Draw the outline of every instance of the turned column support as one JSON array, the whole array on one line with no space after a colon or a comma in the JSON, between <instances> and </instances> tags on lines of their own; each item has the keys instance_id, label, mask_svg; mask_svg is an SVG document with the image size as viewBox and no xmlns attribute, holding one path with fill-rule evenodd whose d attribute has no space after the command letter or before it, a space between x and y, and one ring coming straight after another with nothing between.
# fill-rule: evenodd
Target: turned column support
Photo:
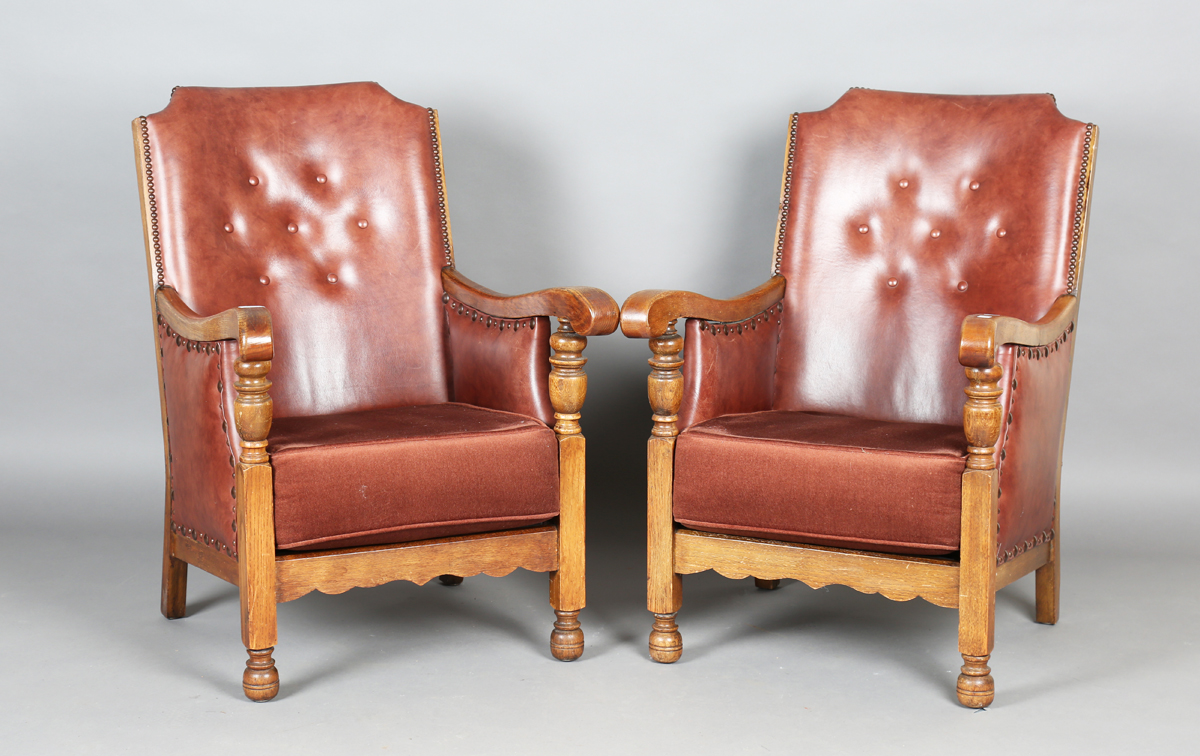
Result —
<instances>
[{"instance_id":1,"label":"turned column support","mask_svg":"<svg viewBox=\"0 0 1200 756\"><path fill-rule=\"evenodd\" d=\"M579 611L586 606L585 563L585 440L581 432L580 420L587 389L587 376L584 370L587 338L575 332L569 320L559 317L559 328L549 339L553 352L548 387L555 418L554 428L559 446L560 509L558 527L558 569L550 574L550 602L557 616L551 638L551 654L559 660L570 661L580 657L584 649L584 635L578 620Z\"/></svg>"},{"instance_id":2,"label":"turned column support","mask_svg":"<svg viewBox=\"0 0 1200 756\"><path fill-rule=\"evenodd\" d=\"M244 464L263 464L268 462L267 439L272 420L273 402L269 394L271 382L267 377L271 366L271 361L248 362L239 360L234 365L238 377L235 383L236 395L234 409L234 420L241 440L240 461Z\"/></svg>"},{"instance_id":3,"label":"turned column support","mask_svg":"<svg viewBox=\"0 0 1200 756\"><path fill-rule=\"evenodd\" d=\"M680 369L684 363L681 353L684 339L675 331L675 321L670 321L666 331L660 336L650 339L649 344L653 356L647 361L652 369L648 381L648 395L653 413L654 426L651 433L656 437L673 439L680 433L677 426L678 414L682 401L683 379Z\"/></svg>"},{"instance_id":4,"label":"turned column support","mask_svg":"<svg viewBox=\"0 0 1200 756\"><path fill-rule=\"evenodd\" d=\"M243 678L244 694L253 701L268 701L278 693L278 674L271 655L277 639L275 581L275 546L272 473L267 448L273 406L269 391L271 383L267 377L271 365L269 361L239 361L234 364L236 370L234 417L241 443L236 482L237 505L235 542L237 550L240 604L243 643L249 656Z\"/></svg>"},{"instance_id":5,"label":"turned column support","mask_svg":"<svg viewBox=\"0 0 1200 756\"><path fill-rule=\"evenodd\" d=\"M1002 409L999 403L1002 368L996 364L984 368L966 367L969 384L965 390L968 398L964 406L964 429L969 446L962 486L962 517L960 551L959 647L964 663L957 681L957 696L964 706L980 709L994 700L994 682L988 664L994 643L996 555L998 531L997 503L998 497L998 474L995 468L995 448L1001 429Z\"/></svg>"},{"instance_id":6,"label":"turned column support","mask_svg":"<svg viewBox=\"0 0 1200 756\"><path fill-rule=\"evenodd\" d=\"M965 369L969 384L964 390L968 398L964 406L964 430L969 444L967 462L967 470L995 470L995 446L999 438L1002 418L1002 409L998 401L1002 391L999 385L1003 370L998 364L985 368L969 367Z\"/></svg>"},{"instance_id":7,"label":"turned column support","mask_svg":"<svg viewBox=\"0 0 1200 756\"><path fill-rule=\"evenodd\" d=\"M674 570L673 482L675 441L679 431L677 422L683 394L682 359L683 339L676 331L673 319L662 335L650 339L649 345L653 355L649 360L648 395L653 414L654 425L648 442L647 537L648 609L656 616L649 640L649 654L656 662L669 663L678 660L682 653L682 640L674 618L681 605L682 590L681 577Z\"/></svg>"}]
</instances>

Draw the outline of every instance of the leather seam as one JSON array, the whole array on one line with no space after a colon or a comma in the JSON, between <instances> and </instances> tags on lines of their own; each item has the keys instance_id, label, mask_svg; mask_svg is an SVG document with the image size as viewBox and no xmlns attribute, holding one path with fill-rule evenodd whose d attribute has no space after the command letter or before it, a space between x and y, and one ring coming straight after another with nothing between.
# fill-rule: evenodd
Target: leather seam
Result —
<instances>
[{"instance_id":1,"label":"leather seam","mask_svg":"<svg viewBox=\"0 0 1200 756\"><path fill-rule=\"evenodd\" d=\"M158 219L157 206L152 167L152 161L147 117L140 116L140 128L142 140L146 194L150 223L152 244L156 275L156 288L162 288L165 284L165 273Z\"/></svg>"},{"instance_id":2,"label":"leather seam","mask_svg":"<svg viewBox=\"0 0 1200 756\"><path fill-rule=\"evenodd\" d=\"M514 331L520 328L534 328L537 315L523 318L504 318L491 315L463 304L449 295L444 293L442 299L450 312L464 317L469 316L472 322L477 322L490 329L494 324L498 331L510 330Z\"/></svg>"},{"instance_id":3,"label":"leather seam","mask_svg":"<svg viewBox=\"0 0 1200 756\"><path fill-rule=\"evenodd\" d=\"M791 536L830 540L849 541L858 543L877 544L907 548L954 552L960 550L958 543L952 546L943 544L924 544L890 541L882 539L866 539L861 537L820 534L786 530L776 528L727 524L709 523L675 517L676 521L691 528L701 530L714 530L718 528L756 532L785 534Z\"/></svg>"},{"instance_id":4,"label":"leather seam","mask_svg":"<svg viewBox=\"0 0 1200 756\"><path fill-rule=\"evenodd\" d=\"M816 449L835 449L845 451L879 454L894 456L912 456L921 458L942 457L949 459L961 460L965 467L966 453L965 449L961 455L945 452L926 452L903 450L870 448L856 445L826 444L782 439L763 439L716 432L708 429L699 429L694 426L686 431L690 434L736 440L742 442L768 444L785 444Z\"/></svg>"},{"instance_id":5,"label":"leather seam","mask_svg":"<svg viewBox=\"0 0 1200 756\"><path fill-rule=\"evenodd\" d=\"M777 304L751 317L741 321L722 322L718 321L700 320L699 330L715 336L720 335L742 335L745 330L756 330L759 323L769 324L772 317L776 315L781 315L783 310L783 303Z\"/></svg>"},{"instance_id":6,"label":"leather seam","mask_svg":"<svg viewBox=\"0 0 1200 756\"><path fill-rule=\"evenodd\" d=\"M1088 190L1087 184L1091 153L1094 124L1088 123L1086 127L1077 188L1077 196L1074 210L1070 256L1066 293L1078 296L1079 282L1078 264Z\"/></svg>"},{"instance_id":7,"label":"leather seam","mask_svg":"<svg viewBox=\"0 0 1200 756\"><path fill-rule=\"evenodd\" d=\"M777 234L774 265L773 270L774 275L781 275L781 270L784 242L790 211L790 202L798 121L799 113L793 113L790 118L789 125L789 139L782 194L780 201L779 229Z\"/></svg>"},{"instance_id":8,"label":"leather seam","mask_svg":"<svg viewBox=\"0 0 1200 756\"><path fill-rule=\"evenodd\" d=\"M233 500L232 515L232 527L233 539L231 556L237 557L237 492L236 485L237 479L236 456L229 440L228 431L228 420L225 407L225 387L223 378L219 378L217 386L218 392L218 401L222 419L222 435L229 452L229 461L231 466L233 485L230 492ZM224 350L217 344L216 349L218 360L218 374L224 377ZM227 547L226 551L231 552Z\"/></svg>"},{"instance_id":9,"label":"leather seam","mask_svg":"<svg viewBox=\"0 0 1200 756\"><path fill-rule=\"evenodd\" d=\"M476 432L451 434L432 436L415 436L399 438L388 438L366 441L338 442L333 443L286 447L282 449L276 449L270 452L273 457L277 455L287 455L294 452L316 449L322 450L364 447L416 441L432 441L468 439L490 437L502 434L507 434L539 433L548 428L539 422L530 419L530 425L516 428L507 428Z\"/></svg>"},{"instance_id":10,"label":"leather seam","mask_svg":"<svg viewBox=\"0 0 1200 756\"><path fill-rule=\"evenodd\" d=\"M437 193L437 200L439 213L440 229L446 265L453 268L454 264L453 250L450 240L445 185L444 169L436 109L427 107L429 127L433 150L434 169Z\"/></svg>"},{"instance_id":11,"label":"leather seam","mask_svg":"<svg viewBox=\"0 0 1200 756\"><path fill-rule=\"evenodd\" d=\"M382 528L324 537L297 542L279 546L280 549L293 549L327 542L358 538L380 534L427 528L466 524L508 521L547 521L559 515L559 510L546 514L539 513L532 515L515 515L420 523Z\"/></svg>"}]
</instances>

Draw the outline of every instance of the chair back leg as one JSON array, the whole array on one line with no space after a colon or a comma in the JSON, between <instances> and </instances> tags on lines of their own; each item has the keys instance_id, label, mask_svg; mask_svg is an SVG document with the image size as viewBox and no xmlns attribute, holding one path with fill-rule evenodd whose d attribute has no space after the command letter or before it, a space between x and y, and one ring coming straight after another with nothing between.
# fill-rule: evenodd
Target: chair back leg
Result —
<instances>
[{"instance_id":1,"label":"chair back leg","mask_svg":"<svg viewBox=\"0 0 1200 756\"><path fill-rule=\"evenodd\" d=\"M184 617L186 612L187 563L173 556L172 541L173 535L171 527L171 489L168 481L164 530L163 559L160 608L162 614L168 619L176 619Z\"/></svg>"}]
</instances>

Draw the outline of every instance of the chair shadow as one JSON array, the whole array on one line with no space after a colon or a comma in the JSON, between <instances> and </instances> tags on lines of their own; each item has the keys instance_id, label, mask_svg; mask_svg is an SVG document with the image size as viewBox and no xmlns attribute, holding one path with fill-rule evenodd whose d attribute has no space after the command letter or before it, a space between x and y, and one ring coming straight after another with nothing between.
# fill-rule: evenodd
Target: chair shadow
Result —
<instances>
[{"instance_id":1,"label":"chair shadow","mask_svg":"<svg viewBox=\"0 0 1200 756\"><path fill-rule=\"evenodd\" d=\"M301 598L287 621L290 627L303 626L307 637L336 636L340 628L348 624L361 629L377 629L375 646L369 655L356 645L290 679L287 687L295 694L313 685L331 682L367 666L388 663L444 652L446 628L472 627L471 634L502 635L520 643L533 656L558 663L550 654L549 644L554 616L546 600L545 575L519 570L503 578L487 579L494 584L481 586L483 576L467 577L461 586L447 587L434 580L421 587L400 581L365 590L355 589L332 597L313 593ZM507 594L503 602L511 611L496 608L495 601L470 600L477 589L492 597L497 588ZM594 647L586 647L581 661L598 655ZM537 613L537 623L527 618L530 608Z\"/></svg>"},{"instance_id":2,"label":"chair shadow","mask_svg":"<svg viewBox=\"0 0 1200 756\"><path fill-rule=\"evenodd\" d=\"M679 663L701 660L725 646L747 642L765 633L781 635L781 641L790 644L845 642L860 647L865 654L905 668L927 682L932 690L942 691L950 700L956 700L952 679L948 690L944 664L928 659L923 652L934 633L947 647L948 658L957 659L957 613L916 600L898 603L876 594L863 594L845 586L829 586L814 590L796 580L785 580L778 590L766 591L755 588L751 578L735 581L719 578L730 586L701 585L689 600L686 578L684 603L678 617L684 640L684 654ZM689 616L699 621L728 625L725 630L708 634L702 645L688 644L686 624ZM756 605L753 616L747 616L743 606L748 592ZM720 622L721 615L733 615ZM761 606L768 601L774 606Z\"/></svg>"},{"instance_id":3,"label":"chair shadow","mask_svg":"<svg viewBox=\"0 0 1200 756\"><path fill-rule=\"evenodd\" d=\"M238 588L224 583L219 589L197 600L189 599L186 604L185 615L183 619L201 614L217 606L227 603L236 603L239 599ZM194 567L190 570L199 570Z\"/></svg>"}]
</instances>

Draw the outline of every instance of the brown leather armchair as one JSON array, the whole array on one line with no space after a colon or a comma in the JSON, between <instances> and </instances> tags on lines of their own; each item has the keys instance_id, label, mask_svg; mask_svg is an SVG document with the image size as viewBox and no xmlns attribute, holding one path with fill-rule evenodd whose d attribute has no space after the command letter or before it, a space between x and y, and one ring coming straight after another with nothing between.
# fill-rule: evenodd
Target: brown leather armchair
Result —
<instances>
[{"instance_id":1,"label":"brown leather armchair","mask_svg":"<svg viewBox=\"0 0 1200 756\"><path fill-rule=\"evenodd\" d=\"M583 368L586 336L612 333L618 321L616 302L597 288L562 288L509 297L476 285L455 270L436 111L400 101L372 82L326 86L249 89L177 88L167 109L133 121L159 366L167 477L161 609L169 619L185 615L187 565L197 566L239 587L243 642L250 654L243 680L246 696L262 702L276 696L276 604L316 591L332 593L399 580L456 584L475 574L505 575L519 567L550 573L550 602L556 614L550 649L558 659L575 660L584 650L577 614L584 606L584 442L578 422L587 384ZM551 333L548 315L558 317L558 332Z\"/></svg>"},{"instance_id":2,"label":"brown leather armchair","mask_svg":"<svg viewBox=\"0 0 1200 756\"><path fill-rule=\"evenodd\" d=\"M964 663L956 690L963 705L983 708L995 695L990 671L996 590L1036 570L1036 621L1056 623L1059 599L1059 475L1097 129L1060 115L1051 95L935 96L854 89L825 111L791 116L772 276L766 284L735 299L717 300L681 291L640 291L622 305L622 331L651 341L649 393L655 419L648 460L648 607L655 616L649 652L657 662L674 662L683 652L675 616L681 605L681 575L712 569L730 578L754 577L759 588L774 589L784 577L817 587L837 583L902 601L918 597L959 611L959 644ZM683 336L674 329L679 318L687 318Z\"/></svg>"}]
</instances>

